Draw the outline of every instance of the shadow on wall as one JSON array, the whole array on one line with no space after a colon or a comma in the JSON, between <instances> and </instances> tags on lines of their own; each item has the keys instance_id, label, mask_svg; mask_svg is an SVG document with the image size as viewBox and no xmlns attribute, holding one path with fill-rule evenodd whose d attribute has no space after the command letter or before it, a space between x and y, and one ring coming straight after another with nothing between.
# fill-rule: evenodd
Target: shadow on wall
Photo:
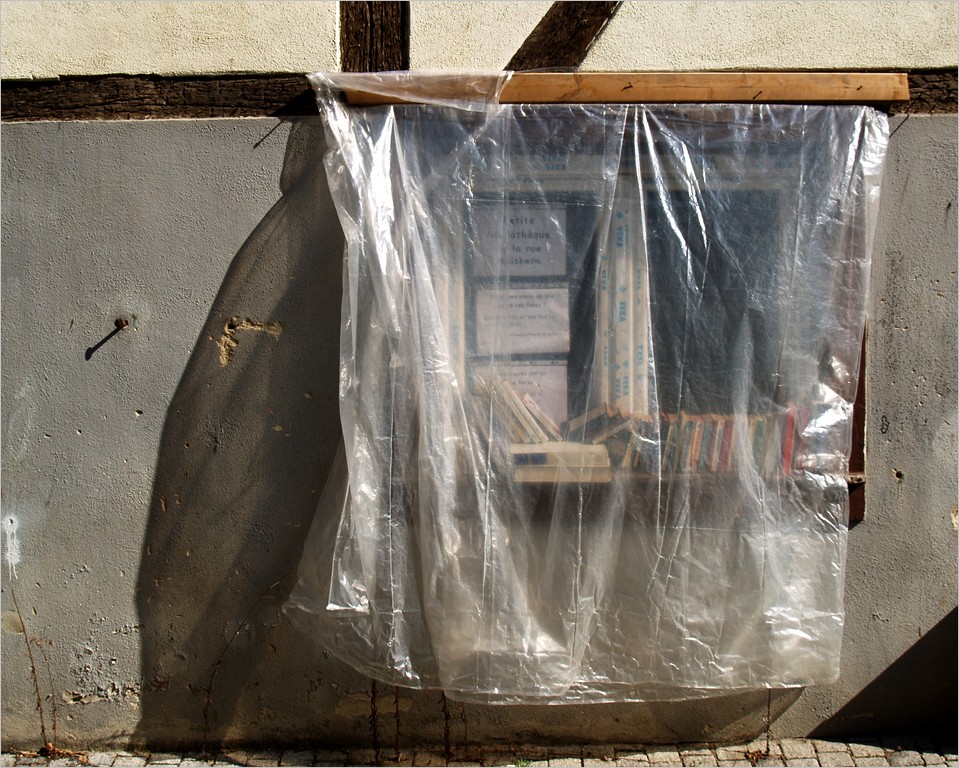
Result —
<instances>
[{"instance_id":1,"label":"shadow on wall","mask_svg":"<svg viewBox=\"0 0 959 768\"><path fill-rule=\"evenodd\" d=\"M432 744L460 750L479 744L717 741L739 741L757 736L799 697L800 690L762 691L681 702L556 707L463 705L443 699L442 694L377 686L325 654L290 624L281 609L292 587L303 544L339 440L337 388L343 241L322 164L325 146L320 119L302 119L291 124L281 180L282 197L235 255L172 401L163 431L138 582L137 600L142 630L141 718L133 743L154 748L194 749L254 743L371 746L388 755L391 747Z\"/></svg>"},{"instance_id":2,"label":"shadow on wall","mask_svg":"<svg viewBox=\"0 0 959 768\"><path fill-rule=\"evenodd\" d=\"M142 718L135 738L139 743L192 745L240 737L258 722L266 729L285 688L308 675L317 649L307 648L280 616L325 477L336 450L339 432L337 386L343 239L321 168L325 146L320 119L302 119L291 124L281 179L282 195L234 257L170 405L163 430L137 588L137 603L142 629Z\"/></svg>"},{"instance_id":3,"label":"shadow on wall","mask_svg":"<svg viewBox=\"0 0 959 768\"><path fill-rule=\"evenodd\" d=\"M900 734L948 736L951 741L951 750L955 753L959 670L959 623L957 619L957 608L953 610L835 714L817 727L811 736L819 738Z\"/></svg>"}]
</instances>

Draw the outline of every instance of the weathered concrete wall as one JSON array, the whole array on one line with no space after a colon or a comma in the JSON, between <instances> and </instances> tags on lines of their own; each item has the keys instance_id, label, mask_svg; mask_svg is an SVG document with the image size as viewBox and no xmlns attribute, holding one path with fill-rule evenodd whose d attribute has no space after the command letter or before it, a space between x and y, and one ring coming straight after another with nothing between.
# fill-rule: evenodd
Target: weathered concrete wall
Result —
<instances>
[{"instance_id":1,"label":"weathered concrete wall","mask_svg":"<svg viewBox=\"0 0 959 768\"><path fill-rule=\"evenodd\" d=\"M766 692L672 704L555 708L458 706L434 694L372 690L369 682L316 649L279 611L337 441L336 392L341 236L319 166L323 136L316 121L221 120L6 125L2 149L4 546L2 648L4 746L39 746L40 729L26 648L12 599L14 589L30 636L50 734L55 701L61 746L137 741L195 746L204 740L369 743L372 707L378 743L491 741L680 741L741 739L761 732L766 715ZM784 737L839 729L848 732L955 716L955 674L941 674L955 656L956 552L956 118L913 117L893 124L870 306L867 519L851 532L847 584L848 621L842 677L834 686L772 694L773 733ZM84 353L111 330L117 316L133 322L89 357Z\"/></svg>"}]
</instances>

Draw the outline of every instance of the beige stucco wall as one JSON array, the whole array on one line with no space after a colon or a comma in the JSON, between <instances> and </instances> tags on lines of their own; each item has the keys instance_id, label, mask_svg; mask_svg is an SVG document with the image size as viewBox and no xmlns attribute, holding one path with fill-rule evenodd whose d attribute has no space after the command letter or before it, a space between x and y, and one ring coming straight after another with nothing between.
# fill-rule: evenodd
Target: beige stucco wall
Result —
<instances>
[{"instance_id":1,"label":"beige stucco wall","mask_svg":"<svg viewBox=\"0 0 959 768\"><path fill-rule=\"evenodd\" d=\"M66 75L122 73L195 74L237 72L299 72L338 68L337 3L332 1L162 2L34 2L6 0L2 3L2 74L4 78L45 78ZM626 2L586 59L585 69L695 70L700 69L906 69L956 66L959 29L955 2L812 0L793 2L730 2L691 0ZM416 68L502 68L552 3L548 0L529 2L461 2L414 0L411 6L411 67Z\"/></svg>"},{"instance_id":2,"label":"beige stucco wall","mask_svg":"<svg viewBox=\"0 0 959 768\"><path fill-rule=\"evenodd\" d=\"M588 55L584 69L680 69L910 69L948 67L957 65L957 6L955 2L855 2L849 1L751 2L733 1L717 2L626 2Z\"/></svg>"},{"instance_id":3,"label":"beige stucco wall","mask_svg":"<svg viewBox=\"0 0 959 768\"><path fill-rule=\"evenodd\" d=\"M809 69L935 68L957 65L957 5L953 2L851 2L847 0L768 2L670 0L625 2L587 57L583 70ZM413 2L411 8L411 66L415 68L441 67L462 68L502 67L535 24L530 17L544 13L551 3L441 2Z\"/></svg>"},{"instance_id":4,"label":"beige stucco wall","mask_svg":"<svg viewBox=\"0 0 959 768\"><path fill-rule=\"evenodd\" d=\"M2 2L2 77L15 79L114 73L178 75L242 72L299 72L338 68L338 16L336 1L224 2L31 2L15 0Z\"/></svg>"}]
</instances>

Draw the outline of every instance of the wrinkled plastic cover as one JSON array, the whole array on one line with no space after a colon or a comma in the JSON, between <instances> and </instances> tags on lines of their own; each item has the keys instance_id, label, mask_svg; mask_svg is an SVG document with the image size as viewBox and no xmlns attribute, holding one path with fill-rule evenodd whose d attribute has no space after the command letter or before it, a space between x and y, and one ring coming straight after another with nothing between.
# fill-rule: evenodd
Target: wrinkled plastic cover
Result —
<instances>
[{"instance_id":1,"label":"wrinkled plastic cover","mask_svg":"<svg viewBox=\"0 0 959 768\"><path fill-rule=\"evenodd\" d=\"M504 75L463 75L457 96L445 76L313 75L327 134L329 182L346 237L339 393L344 444L318 509L287 610L330 652L375 679L400 686L439 688L458 700L502 703L643 701L828 683L839 675L848 515L847 470L871 250L888 128L884 115L866 107L735 105L498 105ZM431 104L355 108L344 105L337 90L354 87Z\"/></svg>"}]
</instances>

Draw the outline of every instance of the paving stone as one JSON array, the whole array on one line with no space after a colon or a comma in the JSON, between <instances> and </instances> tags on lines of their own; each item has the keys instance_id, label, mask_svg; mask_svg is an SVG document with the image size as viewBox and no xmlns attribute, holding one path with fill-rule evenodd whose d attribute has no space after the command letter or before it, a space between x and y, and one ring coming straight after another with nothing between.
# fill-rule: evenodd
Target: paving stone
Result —
<instances>
[{"instance_id":1,"label":"paving stone","mask_svg":"<svg viewBox=\"0 0 959 768\"><path fill-rule=\"evenodd\" d=\"M648 768L649 764L648 760L629 758L617 758L615 761L615 765L620 768Z\"/></svg>"},{"instance_id":2,"label":"paving stone","mask_svg":"<svg viewBox=\"0 0 959 768\"><path fill-rule=\"evenodd\" d=\"M768 757L781 757L782 753L780 745L776 740L768 739L764 735L743 746L746 753L765 753L768 748Z\"/></svg>"},{"instance_id":3,"label":"paving stone","mask_svg":"<svg viewBox=\"0 0 959 768\"><path fill-rule=\"evenodd\" d=\"M682 764L688 768L694 768L704 766L709 766L714 767L719 765L716 757L710 753L703 754L697 753L692 754L684 752L681 756L682 758Z\"/></svg>"},{"instance_id":4,"label":"paving stone","mask_svg":"<svg viewBox=\"0 0 959 768\"><path fill-rule=\"evenodd\" d=\"M614 745L589 745L582 747L581 754L585 760L591 760L603 762L609 762L615 759L616 751Z\"/></svg>"},{"instance_id":5,"label":"paving stone","mask_svg":"<svg viewBox=\"0 0 959 768\"><path fill-rule=\"evenodd\" d=\"M211 762L198 759L190 757L192 758L184 758L179 765L180 768L209 768L212 764Z\"/></svg>"},{"instance_id":6,"label":"paving stone","mask_svg":"<svg viewBox=\"0 0 959 768\"><path fill-rule=\"evenodd\" d=\"M413 763L414 766L445 766L447 762L445 755L441 752L427 751L419 751L414 754Z\"/></svg>"},{"instance_id":7,"label":"paving stone","mask_svg":"<svg viewBox=\"0 0 959 768\"><path fill-rule=\"evenodd\" d=\"M649 765L649 758L645 750L626 749L615 751L615 758L618 764L621 761L627 761L632 765Z\"/></svg>"},{"instance_id":8,"label":"paving stone","mask_svg":"<svg viewBox=\"0 0 959 768\"><path fill-rule=\"evenodd\" d=\"M659 747L652 747L647 749L647 754L651 765L670 765L677 766L682 765L681 757L677 749L673 748Z\"/></svg>"},{"instance_id":9,"label":"paving stone","mask_svg":"<svg viewBox=\"0 0 959 768\"><path fill-rule=\"evenodd\" d=\"M374 750L370 749L364 750L352 750L343 753L343 760L342 765L366 766L372 766L376 765L376 754ZM322 759L323 752L315 754L315 762L320 765L327 765Z\"/></svg>"},{"instance_id":10,"label":"paving stone","mask_svg":"<svg viewBox=\"0 0 959 768\"><path fill-rule=\"evenodd\" d=\"M914 739L908 736L884 736L879 740L885 749L895 751L914 751L916 746Z\"/></svg>"},{"instance_id":11,"label":"paving stone","mask_svg":"<svg viewBox=\"0 0 959 768\"><path fill-rule=\"evenodd\" d=\"M16 758L15 766L46 766L48 762L47 758L36 756L21 755Z\"/></svg>"},{"instance_id":12,"label":"paving stone","mask_svg":"<svg viewBox=\"0 0 959 768\"><path fill-rule=\"evenodd\" d=\"M884 755L882 757L876 756L872 756L858 757L853 754L853 758L857 767L861 767L865 768L871 766L889 766L889 762Z\"/></svg>"},{"instance_id":13,"label":"paving stone","mask_svg":"<svg viewBox=\"0 0 959 768\"><path fill-rule=\"evenodd\" d=\"M581 767L583 763L582 759L577 757L553 757L551 756L548 761L548 765L552 768L566 768Z\"/></svg>"},{"instance_id":14,"label":"paving stone","mask_svg":"<svg viewBox=\"0 0 959 768\"><path fill-rule=\"evenodd\" d=\"M342 766L347 765L349 761L346 753L341 750L327 750L323 751L318 751L314 752L314 765L321 766Z\"/></svg>"},{"instance_id":15,"label":"paving stone","mask_svg":"<svg viewBox=\"0 0 959 768\"><path fill-rule=\"evenodd\" d=\"M276 768L280 762L281 753L277 752L265 751L263 752L251 752L247 754L243 764L247 766L252 766L256 768Z\"/></svg>"},{"instance_id":16,"label":"paving stone","mask_svg":"<svg viewBox=\"0 0 959 768\"><path fill-rule=\"evenodd\" d=\"M929 766L938 765L945 765L946 762L944 756L938 753L930 752L922 752L921 755L924 761L925 765Z\"/></svg>"},{"instance_id":17,"label":"paving stone","mask_svg":"<svg viewBox=\"0 0 959 768\"><path fill-rule=\"evenodd\" d=\"M582 765L591 768L597 768L600 766L606 766L612 762L612 758L596 757L584 757L582 760Z\"/></svg>"},{"instance_id":18,"label":"paving stone","mask_svg":"<svg viewBox=\"0 0 959 768\"><path fill-rule=\"evenodd\" d=\"M747 748L745 745L736 745L715 748L717 757L720 761L744 761Z\"/></svg>"},{"instance_id":19,"label":"paving stone","mask_svg":"<svg viewBox=\"0 0 959 768\"><path fill-rule=\"evenodd\" d=\"M818 767L820 764L817 758L813 757L806 757L790 758L786 757L785 760L787 768L797 768L810 767L814 766Z\"/></svg>"},{"instance_id":20,"label":"paving stone","mask_svg":"<svg viewBox=\"0 0 959 768\"><path fill-rule=\"evenodd\" d=\"M156 754L151 754L147 759L148 766L160 766L164 765L171 766L178 766L183 760L183 756L171 753L158 753Z\"/></svg>"},{"instance_id":21,"label":"paving stone","mask_svg":"<svg viewBox=\"0 0 959 768\"><path fill-rule=\"evenodd\" d=\"M785 760L779 755L771 754L767 756L759 759L755 763L756 766L785 766Z\"/></svg>"},{"instance_id":22,"label":"paving stone","mask_svg":"<svg viewBox=\"0 0 959 768\"><path fill-rule=\"evenodd\" d=\"M81 765L81 762L78 756L65 756L56 758L50 760L48 764L50 766L54 766L57 768L74 768Z\"/></svg>"},{"instance_id":23,"label":"paving stone","mask_svg":"<svg viewBox=\"0 0 959 768\"><path fill-rule=\"evenodd\" d=\"M816 758L816 751L815 747L811 741L807 739L784 739L779 741L779 746L784 757L788 760L791 758Z\"/></svg>"},{"instance_id":24,"label":"paving stone","mask_svg":"<svg viewBox=\"0 0 959 768\"><path fill-rule=\"evenodd\" d=\"M892 766L921 766L924 764L921 756L917 751L902 749L904 750L894 751L890 752L888 756L888 763Z\"/></svg>"},{"instance_id":25,"label":"paving stone","mask_svg":"<svg viewBox=\"0 0 959 768\"><path fill-rule=\"evenodd\" d=\"M840 742L825 740L812 739L811 742L818 753L831 753L840 752L849 753L848 745L844 742Z\"/></svg>"},{"instance_id":26,"label":"paving stone","mask_svg":"<svg viewBox=\"0 0 959 768\"><path fill-rule=\"evenodd\" d=\"M508 755L496 753L498 754L487 754L482 756L482 761L485 766L511 766L517 764L514 758ZM540 765L548 765L548 762L540 762Z\"/></svg>"},{"instance_id":27,"label":"paving stone","mask_svg":"<svg viewBox=\"0 0 959 768\"><path fill-rule=\"evenodd\" d=\"M843 752L820 752L818 758L821 766L833 768L851 768L856 765L852 756L847 750Z\"/></svg>"},{"instance_id":28,"label":"paving stone","mask_svg":"<svg viewBox=\"0 0 959 768\"><path fill-rule=\"evenodd\" d=\"M862 742L850 742L848 745L850 752L854 758L879 757L885 757L885 750L878 741L864 741Z\"/></svg>"},{"instance_id":29,"label":"paving stone","mask_svg":"<svg viewBox=\"0 0 959 768\"><path fill-rule=\"evenodd\" d=\"M87 754L87 764L90 766L111 766L116 756L112 753L100 752L91 752Z\"/></svg>"},{"instance_id":30,"label":"paving stone","mask_svg":"<svg viewBox=\"0 0 959 768\"><path fill-rule=\"evenodd\" d=\"M751 763L744 759L739 759L737 760L718 760L719 765L723 768L746 768L747 766L751 768Z\"/></svg>"},{"instance_id":31,"label":"paving stone","mask_svg":"<svg viewBox=\"0 0 959 768\"><path fill-rule=\"evenodd\" d=\"M290 750L281 753L279 763L280 766L313 766L313 752L305 750Z\"/></svg>"},{"instance_id":32,"label":"paving stone","mask_svg":"<svg viewBox=\"0 0 959 768\"><path fill-rule=\"evenodd\" d=\"M15 755L11 754L2 754L0 757L0 768L10 768L16 764L16 759Z\"/></svg>"}]
</instances>

